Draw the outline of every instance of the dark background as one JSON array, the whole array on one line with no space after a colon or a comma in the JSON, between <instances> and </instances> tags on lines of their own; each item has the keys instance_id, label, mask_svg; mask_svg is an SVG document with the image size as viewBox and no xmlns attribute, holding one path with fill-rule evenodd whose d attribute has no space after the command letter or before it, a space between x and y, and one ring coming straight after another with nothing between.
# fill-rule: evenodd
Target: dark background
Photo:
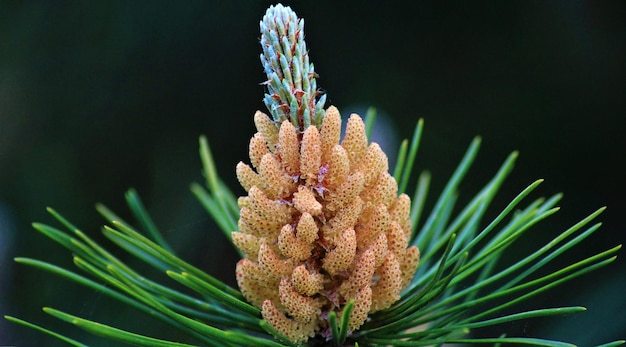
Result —
<instances>
[{"instance_id":1,"label":"dark background","mask_svg":"<svg viewBox=\"0 0 626 347\"><path fill-rule=\"evenodd\" d=\"M99 241L101 220L92 206L99 201L126 217L123 194L130 187L136 187L161 229L184 258L233 284L236 255L188 189L190 182L202 180L196 142L200 134L207 134L223 178L236 193L243 193L234 176L234 164L246 159L248 139L254 132L252 117L256 109L263 109L258 24L269 2L233 2L2 1L0 11L0 311L56 329L90 344L104 345L83 332L42 313L41 306L50 306L87 318L167 338L177 338L176 333L85 288L12 262L14 256L28 256L72 267L70 254L29 227L32 221L52 223L44 208L52 206ZM561 266L624 242L626 226L624 219L626 132L625 120L626 3L622 1L481 2L388 4L357 1L288 2L306 22L305 31L311 58L320 76L318 83L328 94L328 103L338 106L344 116L372 105L387 116L396 132L389 131L393 138L409 137L418 118L423 117L426 125L416 169L429 169L433 175L430 206L475 134L483 137L482 151L461 190L463 203L484 184L513 149L522 153L492 210L493 215L527 185L539 177L547 179L532 197L565 192L559 213L537 227L516 249L521 255L605 204L609 209L599 217L604 227L557 265ZM623 250L614 265L550 291L528 304L530 308L582 305L589 307L585 314L505 325L484 335L555 337L584 345L626 338L626 276ZM21 346L54 346L57 340L1 320L0 343Z\"/></svg>"}]
</instances>

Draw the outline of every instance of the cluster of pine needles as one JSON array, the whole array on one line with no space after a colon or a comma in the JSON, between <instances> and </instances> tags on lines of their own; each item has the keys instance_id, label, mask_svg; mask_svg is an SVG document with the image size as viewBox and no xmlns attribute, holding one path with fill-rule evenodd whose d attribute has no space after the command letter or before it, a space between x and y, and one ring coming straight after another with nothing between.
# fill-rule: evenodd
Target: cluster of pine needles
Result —
<instances>
[{"instance_id":1,"label":"cluster of pine needles","mask_svg":"<svg viewBox=\"0 0 626 347\"><path fill-rule=\"evenodd\" d=\"M348 304L340 315L333 313L328 318L332 333L331 340L310 339L307 345L410 346L444 345L448 343L471 344L520 344L542 346L573 346L567 343L545 339L502 335L486 338L472 338L472 330L533 318L570 314L585 311L584 307L541 308L513 313L519 305L575 278L600 268L614 261L621 245L572 263L567 260L568 251L582 243L601 227L595 219L605 208L600 208L535 250L507 265L500 261L504 253L526 238L534 226L556 213L561 194L529 201L529 196L543 181L538 180L530 184L505 206L490 206L513 167L518 153L510 154L488 183L464 206L457 206L459 186L476 158L481 138L474 139L428 214L425 205L431 179L429 172L416 175L413 170L423 126L420 119L411 140L401 142L393 175L398 183L400 193L405 193L409 184L415 185L411 215L413 229L410 244L419 246L422 257L414 280L391 307L376 313L357 331L348 331L347 326L352 306ZM47 210L59 222L60 228L35 222L34 228L71 252L78 271L63 268L45 261L28 258L15 258L18 263L49 272L99 292L183 332L199 346L295 346L262 319L259 309L247 303L240 292L184 260L184 256L177 256L157 228L136 192L131 189L126 195L126 201L136 221L132 223L124 221L102 204L96 208L106 221L101 233L115 245L168 276L171 281L163 283L152 280L127 265L52 208ZM237 228L239 208L236 197L219 177L207 140L200 138L200 154L206 180L205 185L192 183L191 190L227 237ZM43 312L110 341L140 346L182 347L192 345L142 335L46 306ZM42 332L74 346L87 346L69 337L12 316L4 316L10 321ZM376 113L367 112L366 125L369 133ZM492 220L484 222L488 209L499 211ZM601 346L618 346L625 341L614 341Z\"/></svg>"}]
</instances>

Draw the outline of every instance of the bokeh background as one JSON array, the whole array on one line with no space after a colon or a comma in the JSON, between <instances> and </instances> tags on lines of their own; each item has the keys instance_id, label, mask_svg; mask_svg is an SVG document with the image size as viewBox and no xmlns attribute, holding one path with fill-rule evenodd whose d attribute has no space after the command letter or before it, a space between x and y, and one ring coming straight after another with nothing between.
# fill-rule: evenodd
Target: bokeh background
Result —
<instances>
[{"instance_id":1,"label":"bokeh background","mask_svg":"<svg viewBox=\"0 0 626 347\"><path fill-rule=\"evenodd\" d=\"M32 229L31 221L53 223L44 208L51 205L99 241L101 219L92 207L100 201L127 218L123 194L130 187L136 188L161 229L183 257L232 284L236 254L189 191L189 183L202 180L196 142L201 133L209 137L222 178L238 193L242 192L233 174L236 162L246 160L248 140L254 131L252 117L256 109L263 109L258 23L270 1L231 1L145 2L101 1L1 1L0 10L0 313L23 318L74 336L88 344L105 345L102 341L44 314L39 308L49 306L91 319L173 339L177 333L96 293L39 271L12 263L13 256L28 256L72 267L70 254ZM346 115L373 105L388 122L386 139L408 138L418 118L424 117L426 127L416 166L433 172L430 206L475 134L483 137L482 151L461 190L461 203L478 191L512 150L521 151L515 170L494 203L493 215L535 178L546 179L534 197L565 192L560 213L541 224L511 254L511 259L553 236L603 205L610 207L600 217L604 227L569 256L571 262L626 241L624 164L626 151L625 120L626 2L620 1L397 3L350 1L285 2L306 20L305 32L310 53L329 101ZM562 286L529 303L529 308L583 305L589 308L585 314L508 324L479 334L492 335L560 337L584 346L626 337L626 265L623 252L613 265ZM36 332L0 320L0 345L55 346L61 343Z\"/></svg>"}]
</instances>

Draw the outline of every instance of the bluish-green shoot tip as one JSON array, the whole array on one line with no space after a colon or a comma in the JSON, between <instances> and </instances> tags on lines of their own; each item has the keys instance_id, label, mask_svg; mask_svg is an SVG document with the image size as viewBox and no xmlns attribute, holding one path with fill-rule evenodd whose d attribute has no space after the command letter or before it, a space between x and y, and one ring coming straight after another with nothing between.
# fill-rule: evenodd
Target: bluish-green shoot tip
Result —
<instances>
[{"instance_id":1,"label":"bluish-green shoot tip","mask_svg":"<svg viewBox=\"0 0 626 347\"><path fill-rule=\"evenodd\" d=\"M261 84L268 86L263 101L277 126L288 119L302 132L310 125L320 126L323 116L325 99L317 89L315 79L317 75L314 70L314 65L310 62L304 38L304 21L298 17L290 7L279 4L268 8L260 24L262 53L260 59L268 79Z\"/></svg>"}]
</instances>

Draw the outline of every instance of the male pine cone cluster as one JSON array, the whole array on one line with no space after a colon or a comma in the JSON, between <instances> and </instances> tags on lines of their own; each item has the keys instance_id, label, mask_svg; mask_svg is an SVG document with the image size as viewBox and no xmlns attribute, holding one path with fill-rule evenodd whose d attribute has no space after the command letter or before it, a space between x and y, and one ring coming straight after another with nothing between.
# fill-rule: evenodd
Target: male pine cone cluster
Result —
<instances>
[{"instance_id":1,"label":"male pine cone cluster","mask_svg":"<svg viewBox=\"0 0 626 347\"><path fill-rule=\"evenodd\" d=\"M249 196L239 197L240 215L238 231L232 233L233 242L246 256L237 263L236 276L240 289L249 302L262 309L262 315L276 330L296 343L304 342L317 334L329 337L328 313L334 311L340 314L347 302L353 299L355 303L348 327L350 331L356 330L366 321L368 314L387 308L400 298L399 293L411 282L419 261L419 251L415 245L407 248L411 233L410 198L405 194L398 195L398 184L389 173L387 157L376 142L369 144L362 119L354 113L348 120L344 137L340 144L341 120L338 110L332 106L326 111L320 129L313 125L300 132L289 120L276 125L265 113L257 112L254 120L258 131L250 141L249 153L252 167L241 162L236 166L237 177Z\"/></svg>"}]
</instances>

